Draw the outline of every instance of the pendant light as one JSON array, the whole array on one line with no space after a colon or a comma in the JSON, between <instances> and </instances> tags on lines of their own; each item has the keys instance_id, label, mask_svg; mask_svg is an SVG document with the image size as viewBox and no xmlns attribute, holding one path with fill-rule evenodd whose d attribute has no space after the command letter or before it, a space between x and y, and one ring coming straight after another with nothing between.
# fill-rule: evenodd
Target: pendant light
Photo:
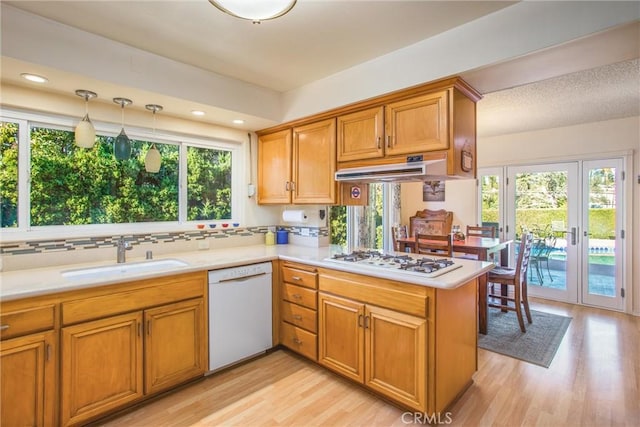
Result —
<instances>
[{"instance_id":1,"label":"pendant light","mask_svg":"<svg viewBox=\"0 0 640 427\"><path fill-rule=\"evenodd\" d=\"M75 144L80 147L85 148L92 148L95 142L96 134L95 128L89 118L88 111L88 100L97 97L97 93L87 90L75 90L75 95L85 98L85 115L75 128Z\"/></svg>"},{"instance_id":2,"label":"pendant light","mask_svg":"<svg viewBox=\"0 0 640 427\"><path fill-rule=\"evenodd\" d=\"M144 160L145 164L145 171L152 173L158 173L161 165L161 156L159 151L156 147L155 142L153 142L151 148L148 150ZM155 138L156 124L156 113L164 108L162 106L155 104L148 104L144 106L148 110L152 111L153 115L153 135Z\"/></svg>"},{"instance_id":3,"label":"pendant light","mask_svg":"<svg viewBox=\"0 0 640 427\"><path fill-rule=\"evenodd\" d=\"M116 138L114 144L114 155L117 160L129 160L131 153L131 144L129 139L125 132L124 127L124 110L125 106L132 104L132 100L125 98L121 98L113 98L113 102L120 105L122 110L122 128L119 134Z\"/></svg>"}]
</instances>

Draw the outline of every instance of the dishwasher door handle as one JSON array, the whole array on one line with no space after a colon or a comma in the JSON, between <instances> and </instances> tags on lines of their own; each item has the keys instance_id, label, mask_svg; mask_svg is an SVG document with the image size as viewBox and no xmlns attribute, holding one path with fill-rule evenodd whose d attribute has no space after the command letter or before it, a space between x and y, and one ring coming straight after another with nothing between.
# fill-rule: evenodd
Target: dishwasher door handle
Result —
<instances>
[{"instance_id":1,"label":"dishwasher door handle","mask_svg":"<svg viewBox=\"0 0 640 427\"><path fill-rule=\"evenodd\" d=\"M267 273L264 272L251 275L234 278L226 279L219 280L218 282L213 282L212 284L220 283L237 282L243 282L253 278L266 275Z\"/></svg>"}]
</instances>

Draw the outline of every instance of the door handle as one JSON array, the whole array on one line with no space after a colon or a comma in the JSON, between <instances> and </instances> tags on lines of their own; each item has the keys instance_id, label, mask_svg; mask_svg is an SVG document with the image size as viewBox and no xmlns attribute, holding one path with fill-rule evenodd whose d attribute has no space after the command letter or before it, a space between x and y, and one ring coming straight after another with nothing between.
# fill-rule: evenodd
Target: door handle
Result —
<instances>
[{"instance_id":1,"label":"door handle","mask_svg":"<svg viewBox=\"0 0 640 427\"><path fill-rule=\"evenodd\" d=\"M571 227L571 229L569 230L563 230L559 231L559 233L566 234L571 234L571 239L570 241L571 245L575 246L577 243L577 227Z\"/></svg>"}]
</instances>

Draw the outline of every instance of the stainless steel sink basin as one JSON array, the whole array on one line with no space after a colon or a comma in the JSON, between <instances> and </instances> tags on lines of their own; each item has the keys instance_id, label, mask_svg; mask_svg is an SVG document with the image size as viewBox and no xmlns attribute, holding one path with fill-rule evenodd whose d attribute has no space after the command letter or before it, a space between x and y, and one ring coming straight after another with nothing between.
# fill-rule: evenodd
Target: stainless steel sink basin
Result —
<instances>
[{"instance_id":1,"label":"stainless steel sink basin","mask_svg":"<svg viewBox=\"0 0 640 427\"><path fill-rule=\"evenodd\" d=\"M109 278L147 272L154 272L174 268L188 266L189 264L183 261L176 259L163 259L161 260L154 260L132 263L126 263L78 269L63 271L62 276L71 280L82 280L100 277L105 278Z\"/></svg>"}]
</instances>

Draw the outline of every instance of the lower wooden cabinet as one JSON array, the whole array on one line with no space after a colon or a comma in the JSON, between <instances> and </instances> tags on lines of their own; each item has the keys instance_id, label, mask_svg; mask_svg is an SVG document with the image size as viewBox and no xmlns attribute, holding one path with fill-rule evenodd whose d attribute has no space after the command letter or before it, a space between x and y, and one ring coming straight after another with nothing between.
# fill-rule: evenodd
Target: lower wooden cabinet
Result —
<instances>
[{"instance_id":1,"label":"lower wooden cabinet","mask_svg":"<svg viewBox=\"0 0 640 427\"><path fill-rule=\"evenodd\" d=\"M78 424L151 394L164 390L202 374L206 371L207 349L205 329L204 302L202 298L198 298L79 324L62 328L61 413L61 425Z\"/></svg>"},{"instance_id":2,"label":"lower wooden cabinet","mask_svg":"<svg viewBox=\"0 0 640 427\"><path fill-rule=\"evenodd\" d=\"M416 410L423 410L426 406L427 374L427 336L426 319L319 292L319 363L380 393Z\"/></svg>"},{"instance_id":3,"label":"lower wooden cabinet","mask_svg":"<svg viewBox=\"0 0 640 427\"><path fill-rule=\"evenodd\" d=\"M145 393L149 394L163 390L202 374L206 371L207 356L206 352L207 346L204 324L204 301L199 299L176 303L144 311L146 329L145 340Z\"/></svg>"},{"instance_id":4,"label":"lower wooden cabinet","mask_svg":"<svg viewBox=\"0 0 640 427\"><path fill-rule=\"evenodd\" d=\"M56 384L57 361L56 354L56 332L52 330L2 341L0 353L1 374L0 379L1 386L0 425L5 426L55 426Z\"/></svg>"},{"instance_id":5,"label":"lower wooden cabinet","mask_svg":"<svg viewBox=\"0 0 640 427\"><path fill-rule=\"evenodd\" d=\"M142 326L143 315L141 311L62 328L61 403L61 425L76 424L143 397L143 349Z\"/></svg>"}]
</instances>

